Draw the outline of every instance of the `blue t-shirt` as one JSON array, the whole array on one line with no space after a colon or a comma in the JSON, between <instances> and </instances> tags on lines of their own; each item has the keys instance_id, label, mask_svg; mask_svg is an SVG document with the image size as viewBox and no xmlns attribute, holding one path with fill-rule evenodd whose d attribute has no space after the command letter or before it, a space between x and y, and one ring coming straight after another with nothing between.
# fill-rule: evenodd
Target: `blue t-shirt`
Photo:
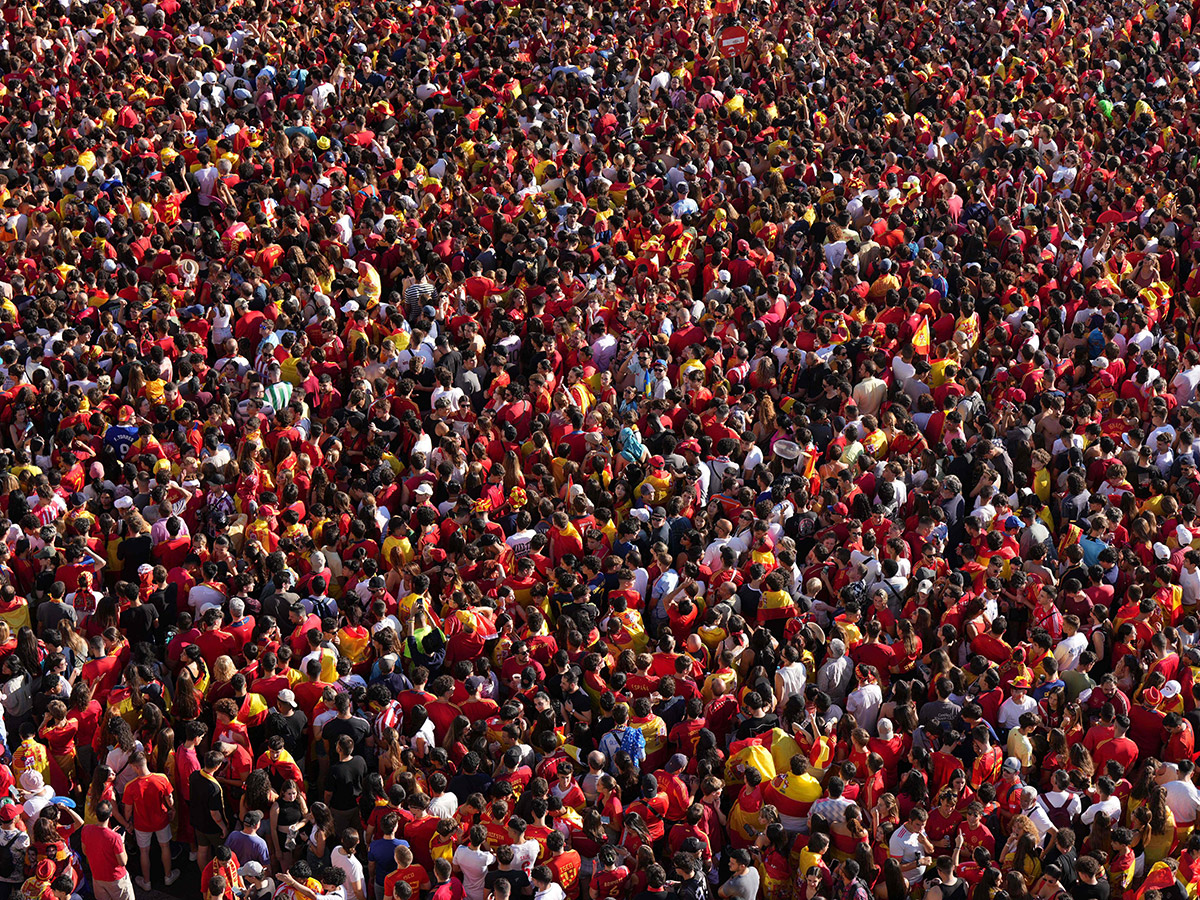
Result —
<instances>
[{"instance_id":1,"label":"blue t-shirt","mask_svg":"<svg viewBox=\"0 0 1200 900\"><path fill-rule=\"evenodd\" d=\"M229 835L224 844L235 853L240 864L244 864L251 861L257 861L268 869L271 861L271 855L265 840L256 834L250 835L240 830Z\"/></svg>"},{"instance_id":2,"label":"blue t-shirt","mask_svg":"<svg viewBox=\"0 0 1200 900\"><path fill-rule=\"evenodd\" d=\"M407 841L393 838L379 838L370 843L368 851L368 862L375 862L375 882L379 887L384 885L386 877L396 869L394 854L395 849L400 846L409 846Z\"/></svg>"},{"instance_id":3,"label":"blue t-shirt","mask_svg":"<svg viewBox=\"0 0 1200 900\"><path fill-rule=\"evenodd\" d=\"M139 434L137 426L112 425L105 432L104 441L115 449L118 455L123 458L127 455L133 443L137 441Z\"/></svg>"}]
</instances>

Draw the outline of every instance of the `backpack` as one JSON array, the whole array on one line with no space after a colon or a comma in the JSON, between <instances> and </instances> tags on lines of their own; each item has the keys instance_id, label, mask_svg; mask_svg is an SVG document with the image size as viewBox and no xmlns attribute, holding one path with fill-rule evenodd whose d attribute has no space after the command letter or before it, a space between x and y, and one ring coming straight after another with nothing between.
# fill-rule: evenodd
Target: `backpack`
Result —
<instances>
[{"instance_id":1,"label":"backpack","mask_svg":"<svg viewBox=\"0 0 1200 900\"><path fill-rule=\"evenodd\" d=\"M1070 810L1071 803L1075 798L1073 794L1069 792L1067 798L1057 807L1050 802L1048 798L1043 798L1048 817L1056 829L1062 830L1071 828L1072 816Z\"/></svg>"},{"instance_id":2,"label":"backpack","mask_svg":"<svg viewBox=\"0 0 1200 900\"><path fill-rule=\"evenodd\" d=\"M12 851L12 846L20 835L20 831L4 844L0 844L0 878L7 879L11 877L19 872L19 865L17 855Z\"/></svg>"},{"instance_id":3,"label":"backpack","mask_svg":"<svg viewBox=\"0 0 1200 900\"><path fill-rule=\"evenodd\" d=\"M313 611L319 618L334 618L335 620L339 618L340 612L337 603L332 597L326 595L319 599L314 598Z\"/></svg>"}]
</instances>

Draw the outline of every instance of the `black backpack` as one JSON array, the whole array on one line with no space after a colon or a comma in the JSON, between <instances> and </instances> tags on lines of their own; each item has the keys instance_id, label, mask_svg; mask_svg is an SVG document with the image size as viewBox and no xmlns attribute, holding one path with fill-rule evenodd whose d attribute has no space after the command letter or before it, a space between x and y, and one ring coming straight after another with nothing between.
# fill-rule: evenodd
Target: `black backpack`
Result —
<instances>
[{"instance_id":1,"label":"black backpack","mask_svg":"<svg viewBox=\"0 0 1200 900\"><path fill-rule=\"evenodd\" d=\"M0 877L5 879L9 878L18 872L18 860L16 854L12 851L12 846L20 835L19 831L6 843L0 845Z\"/></svg>"}]
</instances>

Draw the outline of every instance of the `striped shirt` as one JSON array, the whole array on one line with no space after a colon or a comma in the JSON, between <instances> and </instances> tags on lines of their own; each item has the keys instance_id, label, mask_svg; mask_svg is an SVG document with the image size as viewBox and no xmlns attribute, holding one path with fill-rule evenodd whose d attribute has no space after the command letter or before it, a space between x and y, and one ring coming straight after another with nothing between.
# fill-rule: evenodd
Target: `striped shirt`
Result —
<instances>
[{"instance_id":1,"label":"striped shirt","mask_svg":"<svg viewBox=\"0 0 1200 900\"><path fill-rule=\"evenodd\" d=\"M265 399L276 412L286 407L291 398L293 391L293 385L285 381L280 381L268 386L265 391Z\"/></svg>"},{"instance_id":2,"label":"striped shirt","mask_svg":"<svg viewBox=\"0 0 1200 900\"><path fill-rule=\"evenodd\" d=\"M417 282L407 287L404 293L406 316L410 322L414 321L419 318L424 307L436 299L437 292L434 286L426 282Z\"/></svg>"}]
</instances>

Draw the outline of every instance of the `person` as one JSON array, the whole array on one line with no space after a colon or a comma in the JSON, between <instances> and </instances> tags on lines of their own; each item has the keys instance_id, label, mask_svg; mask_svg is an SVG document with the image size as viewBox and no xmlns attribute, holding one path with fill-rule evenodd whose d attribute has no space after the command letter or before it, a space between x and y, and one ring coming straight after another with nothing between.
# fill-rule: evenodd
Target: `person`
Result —
<instances>
[{"instance_id":1,"label":"person","mask_svg":"<svg viewBox=\"0 0 1200 900\"><path fill-rule=\"evenodd\" d=\"M331 859L332 865L342 870L345 876L342 883L347 900L366 900L366 881L362 864L356 857L360 839L358 831L352 828L347 828L342 832L340 844L332 850Z\"/></svg>"},{"instance_id":2,"label":"person","mask_svg":"<svg viewBox=\"0 0 1200 900\"><path fill-rule=\"evenodd\" d=\"M553 872L546 866L540 865L534 867L531 874L531 878L534 890L534 900L565 900L566 895L562 887L554 881Z\"/></svg>"},{"instance_id":3,"label":"person","mask_svg":"<svg viewBox=\"0 0 1200 900\"><path fill-rule=\"evenodd\" d=\"M2 900L6 900L11 894L25 879L25 865L26 851L30 845L29 834L17 824L22 810L18 804L11 802L0 806L0 848L6 849L10 864L9 871L0 875L0 894L4 894Z\"/></svg>"},{"instance_id":4,"label":"person","mask_svg":"<svg viewBox=\"0 0 1200 900\"><path fill-rule=\"evenodd\" d=\"M214 848L221 846L228 831L225 815L225 803L223 787L214 775L225 763L225 758L219 750L208 750L202 759L200 769L192 772L189 778L189 802L191 814L191 825L197 840L197 863L202 870L207 863Z\"/></svg>"},{"instance_id":5,"label":"person","mask_svg":"<svg viewBox=\"0 0 1200 900\"><path fill-rule=\"evenodd\" d=\"M251 861L240 866L238 873L245 885L245 892L243 896L246 900L266 900L274 896L276 887L274 881L268 874L268 870L260 863L256 861Z\"/></svg>"},{"instance_id":6,"label":"person","mask_svg":"<svg viewBox=\"0 0 1200 900\"><path fill-rule=\"evenodd\" d=\"M758 869L754 867L750 852L744 848L736 848L730 854L729 859L730 877L718 889L718 896L724 900L755 900L758 895L760 878Z\"/></svg>"},{"instance_id":7,"label":"person","mask_svg":"<svg viewBox=\"0 0 1200 900\"><path fill-rule=\"evenodd\" d=\"M105 900L134 900L133 886L126 868L128 858L123 837L111 827L113 804L108 800L102 800L95 808L96 823L84 825L80 832L82 848L91 872L93 889L96 897ZM1 812L12 803L0 808Z\"/></svg>"},{"instance_id":8,"label":"person","mask_svg":"<svg viewBox=\"0 0 1200 900\"><path fill-rule=\"evenodd\" d=\"M137 879L138 886L145 890L150 890L151 843L157 838L161 851L165 885L170 886L182 875L180 870L172 867L171 844L172 835L170 826L174 804L174 788L166 775L150 772L145 751L135 751L128 763L136 775L121 794L126 820L132 822L139 851L142 875Z\"/></svg>"},{"instance_id":9,"label":"person","mask_svg":"<svg viewBox=\"0 0 1200 900\"><path fill-rule=\"evenodd\" d=\"M452 866L450 861L444 858L439 858L434 862L433 873L433 883L430 896L434 900L461 900L465 895L463 884L458 878L452 875Z\"/></svg>"},{"instance_id":10,"label":"person","mask_svg":"<svg viewBox=\"0 0 1200 900\"><path fill-rule=\"evenodd\" d=\"M485 879L489 868L495 861L495 855L482 849L488 838L487 828L479 823L471 826L465 842L454 851L452 859L453 870L461 879L467 900L483 900L486 895Z\"/></svg>"},{"instance_id":11,"label":"person","mask_svg":"<svg viewBox=\"0 0 1200 900\"><path fill-rule=\"evenodd\" d=\"M1198 9L1187 4L878 4L693 4L391 3L215 4L157 0L133 5L10 3L0 19L0 740L0 795L16 801L30 846L17 877L43 900L73 864L74 819L54 797L82 797L85 823L106 800L148 851L167 813L182 872L226 900L250 889L225 840L261 860L266 837L279 900L383 892L409 900L449 861L437 892L533 896L532 869L545 864L565 893L623 900L715 890L747 849L767 900L860 892L843 865L880 898L959 891L933 869L961 831L966 851L954 873L978 900L1062 900L1089 859L1128 900L1174 900L1197 881L1195 743L1200 662L1200 83ZM675 853L691 856L701 878L679 876Z\"/></svg>"},{"instance_id":12,"label":"person","mask_svg":"<svg viewBox=\"0 0 1200 900\"><path fill-rule=\"evenodd\" d=\"M266 867L271 865L272 859L270 849L259 833L263 818L262 813L257 810L249 810L240 822L240 828L227 836L224 843L235 855L239 863L257 862Z\"/></svg>"}]
</instances>

